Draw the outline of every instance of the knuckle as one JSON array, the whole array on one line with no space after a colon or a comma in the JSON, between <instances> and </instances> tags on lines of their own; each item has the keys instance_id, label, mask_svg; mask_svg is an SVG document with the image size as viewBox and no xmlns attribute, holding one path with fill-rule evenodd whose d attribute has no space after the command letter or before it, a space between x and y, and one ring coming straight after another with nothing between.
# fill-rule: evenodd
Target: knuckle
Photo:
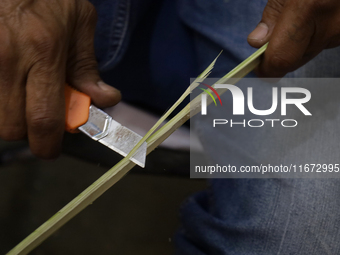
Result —
<instances>
[{"instance_id":1,"label":"knuckle","mask_svg":"<svg viewBox=\"0 0 340 255\"><path fill-rule=\"evenodd\" d=\"M43 26L38 27L40 28L36 28L35 32L31 32L31 33L27 35L30 45L33 46L34 50L38 52L48 52L56 50L56 45L57 47L58 43L62 38L60 33L58 33L57 29L54 31L52 31Z\"/></svg>"},{"instance_id":2,"label":"knuckle","mask_svg":"<svg viewBox=\"0 0 340 255\"><path fill-rule=\"evenodd\" d=\"M80 79L85 76L92 75L99 75L97 69L98 71L98 65L94 57L90 56L82 56L84 57L77 59L79 60L73 60L73 62L69 63L70 70L72 70L72 73L69 75L71 75L73 79Z\"/></svg>"},{"instance_id":3,"label":"knuckle","mask_svg":"<svg viewBox=\"0 0 340 255\"><path fill-rule=\"evenodd\" d=\"M39 35L32 38L33 40L32 45L33 43L34 49L38 52L48 52L52 51L55 47L56 41L51 37L46 34L42 34L44 35Z\"/></svg>"},{"instance_id":4,"label":"knuckle","mask_svg":"<svg viewBox=\"0 0 340 255\"><path fill-rule=\"evenodd\" d=\"M29 123L30 130L34 133L44 135L52 133L57 132L60 130L61 123L63 123L63 120L52 115L41 113L36 113L30 118Z\"/></svg>"}]
</instances>

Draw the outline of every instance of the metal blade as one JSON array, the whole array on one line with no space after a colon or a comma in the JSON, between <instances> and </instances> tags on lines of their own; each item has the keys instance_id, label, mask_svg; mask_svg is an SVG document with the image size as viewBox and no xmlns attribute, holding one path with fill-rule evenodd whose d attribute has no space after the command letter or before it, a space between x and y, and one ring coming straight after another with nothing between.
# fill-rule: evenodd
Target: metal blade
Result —
<instances>
[{"instance_id":1,"label":"metal blade","mask_svg":"<svg viewBox=\"0 0 340 255\"><path fill-rule=\"evenodd\" d=\"M126 157L128 154L134 147L142 138L141 136L112 119L113 118L106 113L92 105L91 105L90 109L89 118L86 124L78 128L81 131L90 137L94 140L98 141L109 148L117 152L123 156ZM145 167L146 154L147 150L147 145L145 141L136 152L132 158L131 156L131 161L132 161L143 168Z\"/></svg>"},{"instance_id":2,"label":"metal blade","mask_svg":"<svg viewBox=\"0 0 340 255\"><path fill-rule=\"evenodd\" d=\"M123 126L119 123L113 120L112 120L108 135L98 141L125 157L143 137L129 129ZM145 164L146 155L147 149L147 145L145 141L139 148L131 159L135 163L143 168L144 168Z\"/></svg>"}]
</instances>

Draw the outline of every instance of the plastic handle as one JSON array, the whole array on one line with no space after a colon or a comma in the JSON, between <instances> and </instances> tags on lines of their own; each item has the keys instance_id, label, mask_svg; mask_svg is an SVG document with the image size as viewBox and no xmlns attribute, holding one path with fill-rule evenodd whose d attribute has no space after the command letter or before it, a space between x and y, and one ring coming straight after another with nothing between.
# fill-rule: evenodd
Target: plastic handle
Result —
<instances>
[{"instance_id":1,"label":"plastic handle","mask_svg":"<svg viewBox=\"0 0 340 255\"><path fill-rule=\"evenodd\" d=\"M66 112L65 127L66 131L71 133L75 133L79 132L78 127L82 126L88 121L89 115L89 111L91 103L91 98L87 95L83 93L76 90L68 85L65 85L65 94Z\"/></svg>"}]
</instances>

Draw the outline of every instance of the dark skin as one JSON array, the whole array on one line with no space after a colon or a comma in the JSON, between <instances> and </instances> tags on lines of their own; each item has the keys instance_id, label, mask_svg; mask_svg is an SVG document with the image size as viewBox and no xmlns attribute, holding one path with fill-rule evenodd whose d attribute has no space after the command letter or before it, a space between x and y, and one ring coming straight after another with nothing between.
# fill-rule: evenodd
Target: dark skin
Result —
<instances>
[{"instance_id":1,"label":"dark skin","mask_svg":"<svg viewBox=\"0 0 340 255\"><path fill-rule=\"evenodd\" d=\"M65 82L90 96L94 104L100 107L106 107L114 105L119 102L121 96L119 91L101 82L94 53L93 40L96 22L96 13L94 8L87 0L1 0L0 5L0 94L0 138L7 141L20 140L28 137L31 150L36 156L45 159L52 159L57 157L61 150L61 143L64 132L64 122L65 114L64 91Z\"/></svg>"},{"instance_id":2,"label":"dark skin","mask_svg":"<svg viewBox=\"0 0 340 255\"><path fill-rule=\"evenodd\" d=\"M257 70L259 76L268 77L282 77L288 73L297 69L308 62L325 49L336 47L340 45L340 1L334 0L269 0L263 14L262 19L257 28L262 36L258 36L253 32L248 36L248 41L251 46L258 48L270 41L268 48L265 53L263 61ZM266 28L269 30L265 33Z\"/></svg>"},{"instance_id":3,"label":"dark skin","mask_svg":"<svg viewBox=\"0 0 340 255\"><path fill-rule=\"evenodd\" d=\"M65 82L90 96L94 104L100 107L112 106L119 102L121 96L119 91L101 82L97 68L93 45L93 40L96 21L96 15L94 7L86 0L1 0L0 6L0 138L9 141L28 138L31 150L36 156L46 159L53 159L59 155L64 131L64 88ZM263 14L262 20L256 29L248 37L249 44L254 47L260 47L270 40L269 45L262 62L257 71L260 76L267 77L282 77L289 72L293 71L305 64L324 49L340 46L340 0L269 0Z\"/></svg>"}]
</instances>

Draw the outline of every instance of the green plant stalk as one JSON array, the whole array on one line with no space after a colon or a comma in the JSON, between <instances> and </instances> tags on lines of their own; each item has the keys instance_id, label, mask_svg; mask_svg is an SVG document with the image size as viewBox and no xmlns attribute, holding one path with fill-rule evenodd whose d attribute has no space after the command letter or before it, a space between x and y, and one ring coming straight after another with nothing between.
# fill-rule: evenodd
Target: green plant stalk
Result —
<instances>
[{"instance_id":1,"label":"green plant stalk","mask_svg":"<svg viewBox=\"0 0 340 255\"><path fill-rule=\"evenodd\" d=\"M107 190L117 182L136 165L126 157L125 157L90 186L75 198L21 242L8 253L8 255L21 254L27 254L39 245L56 231L89 205L91 204ZM146 140L148 147L147 154L150 153L166 139L177 129L185 123L189 118L200 111L200 95L193 100L165 125L148 138ZM266 48L261 48L246 60L222 78L225 82L232 78L236 78L240 79L256 67L260 62L259 58ZM211 67L209 71L198 78L206 77L210 73ZM211 66L214 64L215 60Z\"/></svg>"},{"instance_id":2,"label":"green plant stalk","mask_svg":"<svg viewBox=\"0 0 340 255\"><path fill-rule=\"evenodd\" d=\"M231 82L235 84L253 70L260 64L262 55L265 51L267 49L268 43L267 43L255 52L249 57L228 73L216 82L214 84L225 84ZM164 133L165 133L168 128L172 126L176 127L178 122L183 124L189 119L199 113L201 109L201 95L198 95L174 117L165 125L160 129L153 134L146 142L152 144L156 142L159 137ZM219 95L221 95L228 90L227 89L218 89ZM208 96L207 105L211 104L214 101Z\"/></svg>"},{"instance_id":3,"label":"green plant stalk","mask_svg":"<svg viewBox=\"0 0 340 255\"><path fill-rule=\"evenodd\" d=\"M196 79L187 89L181 96L172 106L154 125L147 133L135 146L129 153L129 154L125 157L129 159L134 156L134 155L138 149L155 131L169 116L185 99L191 92L191 91L194 87L199 85L197 82L198 80L206 78L211 72L218 58L222 52L219 53L219 54L209 66L199 75Z\"/></svg>"}]
</instances>

